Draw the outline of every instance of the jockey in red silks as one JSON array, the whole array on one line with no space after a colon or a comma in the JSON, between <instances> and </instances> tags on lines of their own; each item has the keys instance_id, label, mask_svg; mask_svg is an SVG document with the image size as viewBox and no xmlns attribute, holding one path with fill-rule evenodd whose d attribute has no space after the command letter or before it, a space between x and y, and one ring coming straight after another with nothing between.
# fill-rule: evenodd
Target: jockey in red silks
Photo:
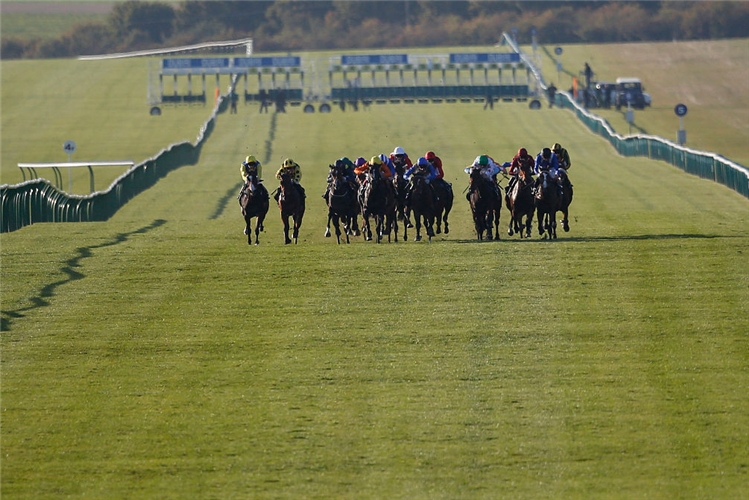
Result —
<instances>
[{"instance_id":1,"label":"jockey in red silks","mask_svg":"<svg viewBox=\"0 0 749 500\"><path fill-rule=\"evenodd\" d=\"M517 183L520 170L524 167L533 174L535 163L533 157L527 153L526 148L520 148L517 155L514 156L510 165L509 172L508 172L511 177L505 190L508 194L516 183Z\"/></svg>"}]
</instances>

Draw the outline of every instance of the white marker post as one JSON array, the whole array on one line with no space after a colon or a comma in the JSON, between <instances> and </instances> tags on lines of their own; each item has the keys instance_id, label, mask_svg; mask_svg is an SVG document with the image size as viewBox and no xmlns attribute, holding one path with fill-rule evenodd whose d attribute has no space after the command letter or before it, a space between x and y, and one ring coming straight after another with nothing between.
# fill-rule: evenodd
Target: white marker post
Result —
<instances>
[{"instance_id":1,"label":"white marker post","mask_svg":"<svg viewBox=\"0 0 749 500\"><path fill-rule=\"evenodd\" d=\"M683 117L686 115L688 110L686 105L682 104L677 104L674 109L675 113L680 119L680 128L677 133L677 140L678 144L683 145L686 143L686 132L684 129L683 121Z\"/></svg>"},{"instance_id":2,"label":"white marker post","mask_svg":"<svg viewBox=\"0 0 749 500\"><path fill-rule=\"evenodd\" d=\"M68 161L70 164L72 155L76 150L76 143L71 140L67 140L63 145L63 149L68 155ZM72 194L72 167L69 167L69 194Z\"/></svg>"}]
</instances>

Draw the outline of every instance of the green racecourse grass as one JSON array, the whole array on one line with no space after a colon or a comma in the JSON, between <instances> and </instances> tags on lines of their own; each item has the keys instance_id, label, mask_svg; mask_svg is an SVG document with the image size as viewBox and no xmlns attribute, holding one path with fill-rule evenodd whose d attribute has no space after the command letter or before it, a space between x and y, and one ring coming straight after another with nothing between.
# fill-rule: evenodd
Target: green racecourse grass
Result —
<instances>
[{"instance_id":1,"label":"green racecourse grass","mask_svg":"<svg viewBox=\"0 0 749 500\"><path fill-rule=\"evenodd\" d=\"M596 73L596 80L614 82L619 76L636 76L641 78L646 89L653 99L653 107L634 111L635 120L632 133L641 132L660 136L675 141L680 122L673 110L679 102L687 105L688 113L684 119L688 147L718 153L745 166L749 166L749 154L746 146L749 142L749 90L746 83L749 79L749 39L696 42L679 42L588 45L563 45L563 53L560 59L568 73L562 73L560 83L553 54L555 45L541 48L543 73L546 82L554 81L559 89L566 90L572 86L572 74L578 75L587 61ZM624 115L625 110L617 111L613 108L590 110L609 121L616 131L628 136L629 128Z\"/></svg>"},{"instance_id":2,"label":"green racecourse grass","mask_svg":"<svg viewBox=\"0 0 749 500\"><path fill-rule=\"evenodd\" d=\"M221 114L197 165L177 170L126 205L108 223L38 224L2 236L2 495L11 498L725 498L749 496L749 348L748 200L723 186L688 175L663 163L619 157L606 142L586 131L568 111L504 103L485 113L479 104L385 105L357 113L258 115L256 108L241 107L238 115ZM414 157L431 148L441 155L456 192L450 234L429 243L376 244L356 238L348 247L324 238L325 210L321 198L329 161L339 156L371 155L401 145ZM571 208L572 230L554 241L504 239L476 243L462 190L467 182L461 168L482 151L507 159L522 145L533 151L558 140L571 150L576 197ZM239 159L250 152L264 160L268 185L281 158L291 156L302 165L309 204L298 246L284 246L277 212L272 207L259 247L248 247L236 201ZM162 140L139 130L119 127L122 151ZM203 123L198 109L167 109L162 125L183 111L190 122Z\"/></svg>"},{"instance_id":3,"label":"green racecourse grass","mask_svg":"<svg viewBox=\"0 0 749 500\"><path fill-rule=\"evenodd\" d=\"M157 117L150 116L147 100L148 60L144 58L115 61L30 60L2 62L2 141L0 183L15 184L24 180L17 163L66 162L68 157L61 147L66 140L76 141L77 149L72 157L73 161L133 160L138 163L155 155L170 144L185 141L195 141L201 126L210 115L215 77L207 78L208 105L164 105L164 115ZM104 190L128 168L124 167L108 167L95 170L95 189ZM73 194L88 194L90 190L89 171L80 167L72 172ZM179 92L187 95L187 81L182 77L177 84ZM193 94L202 92L202 83L198 77L193 83ZM224 75L219 81L223 92L229 86L229 77ZM68 173L63 170L64 190L68 190ZM172 92L173 82L164 83L165 92ZM51 172L41 172L46 178L54 179Z\"/></svg>"}]
</instances>

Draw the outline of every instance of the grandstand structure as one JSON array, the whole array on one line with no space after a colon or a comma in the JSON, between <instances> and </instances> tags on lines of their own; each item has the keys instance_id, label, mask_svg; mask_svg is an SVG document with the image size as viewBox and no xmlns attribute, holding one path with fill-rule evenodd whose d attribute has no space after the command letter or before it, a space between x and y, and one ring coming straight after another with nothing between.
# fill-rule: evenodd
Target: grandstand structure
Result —
<instances>
[{"instance_id":1,"label":"grandstand structure","mask_svg":"<svg viewBox=\"0 0 749 500\"><path fill-rule=\"evenodd\" d=\"M510 52L483 53L358 55L343 55L330 58L328 72L330 98L333 102L360 101L364 103L431 102L483 101L487 99L502 100L526 100L531 94L529 89L530 75L519 54Z\"/></svg>"}]
</instances>

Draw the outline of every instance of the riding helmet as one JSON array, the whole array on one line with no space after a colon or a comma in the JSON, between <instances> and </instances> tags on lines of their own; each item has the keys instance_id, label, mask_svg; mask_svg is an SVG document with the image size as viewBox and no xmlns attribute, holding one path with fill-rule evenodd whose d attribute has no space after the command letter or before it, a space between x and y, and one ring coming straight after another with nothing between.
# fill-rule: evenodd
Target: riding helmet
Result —
<instances>
[{"instance_id":1,"label":"riding helmet","mask_svg":"<svg viewBox=\"0 0 749 500\"><path fill-rule=\"evenodd\" d=\"M395 156L400 155L406 155L405 150L401 147L399 146L395 148L392 154Z\"/></svg>"},{"instance_id":2,"label":"riding helmet","mask_svg":"<svg viewBox=\"0 0 749 500\"><path fill-rule=\"evenodd\" d=\"M561 151L562 147L561 144L557 143L555 143L552 147L551 149L556 152L557 151Z\"/></svg>"},{"instance_id":3,"label":"riding helmet","mask_svg":"<svg viewBox=\"0 0 749 500\"><path fill-rule=\"evenodd\" d=\"M420 157L417 161L417 165L420 166L425 166L429 165L429 164L428 160L424 157Z\"/></svg>"},{"instance_id":4,"label":"riding helmet","mask_svg":"<svg viewBox=\"0 0 749 500\"><path fill-rule=\"evenodd\" d=\"M345 167L349 167L354 165L348 157L342 157L340 160Z\"/></svg>"},{"instance_id":5,"label":"riding helmet","mask_svg":"<svg viewBox=\"0 0 749 500\"><path fill-rule=\"evenodd\" d=\"M430 151L426 153L425 158L430 161L436 159L436 154L432 151Z\"/></svg>"},{"instance_id":6,"label":"riding helmet","mask_svg":"<svg viewBox=\"0 0 749 500\"><path fill-rule=\"evenodd\" d=\"M339 159L335 161L335 165L333 165L337 168L343 168L344 166L344 165L343 161Z\"/></svg>"},{"instance_id":7,"label":"riding helmet","mask_svg":"<svg viewBox=\"0 0 749 500\"><path fill-rule=\"evenodd\" d=\"M256 158L252 155L250 155L246 157L245 162L246 164L250 164L257 163L257 162Z\"/></svg>"},{"instance_id":8,"label":"riding helmet","mask_svg":"<svg viewBox=\"0 0 749 500\"><path fill-rule=\"evenodd\" d=\"M284 161L283 166L285 168L292 167L296 164L295 163L291 158L289 158Z\"/></svg>"},{"instance_id":9,"label":"riding helmet","mask_svg":"<svg viewBox=\"0 0 749 500\"><path fill-rule=\"evenodd\" d=\"M373 156L370 161L370 165L382 165L383 163L381 159L377 156Z\"/></svg>"},{"instance_id":10,"label":"riding helmet","mask_svg":"<svg viewBox=\"0 0 749 500\"><path fill-rule=\"evenodd\" d=\"M528 156L526 148L520 148L518 152L518 156L523 157Z\"/></svg>"},{"instance_id":11,"label":"riding helmet","mask_svg":"<svg viewBox=\"0 0 749 500\"><path fill-rule=\"evenodd\" d=\"M542 153L542 157L546 159L550 159L551 157L551 150L548 148L543 148Z\"/></svg>"},{"instance_id":12,"label":"riding helmet","mask_svg":"<svg viewBox=\"0 0 749 500\"><path fill-rule=\"evenodd\" d=\"M355 163L356 166L359 167L365 164L366 164L366 162L365 158L361 157L358 157Z\"/></svg>"},{"instance_id":13,"label":"riding helmet","mask_svg":"<svg viewBox=\"0 0 749 500\"><path fill-rule=\"evenodd\" d=\"M486 166L484 165L488 165L488 157L485 155L481 155L479 158L479 165Z\"/></svg>"}]
</instances>

